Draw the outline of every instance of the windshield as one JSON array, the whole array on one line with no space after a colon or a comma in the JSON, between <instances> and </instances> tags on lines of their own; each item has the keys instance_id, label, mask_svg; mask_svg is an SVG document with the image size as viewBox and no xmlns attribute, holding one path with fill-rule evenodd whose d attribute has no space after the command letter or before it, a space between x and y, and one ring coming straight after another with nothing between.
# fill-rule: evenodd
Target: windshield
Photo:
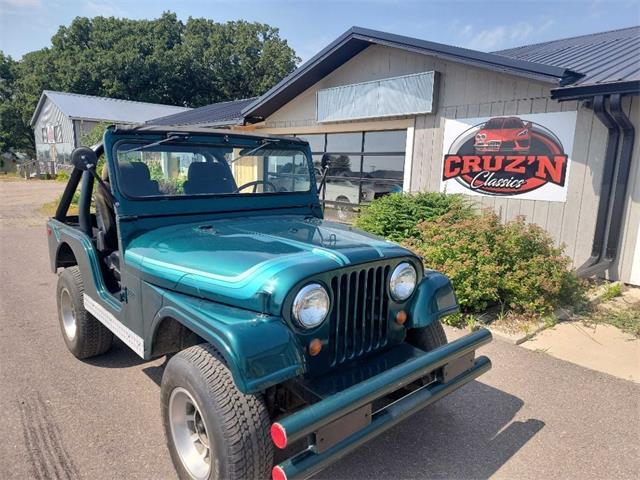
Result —
<instances>
[{"instance_id":1,"label":"windshield","mask_svg":"<svg viewBox=\"0 0 640 480\"><path fill-rule=\"evenodd\" d=\"M503 128L503 124L504 120L503 118L494 118L490 120L483 126L483 129L499 129Z\"/></svg>"},{"instance_id":2,"label":"windshield","mask_svg":"<svg viewBox=\"0 0 640 480\"><path fill-rule=\"evenodd\" d=\"M310 164L303 150L297 147L285 147L269 142L249 147L173 144L169 143L143 144L136 142L122 142L117 145L116 152L119 186L123 193L131 197L214 195L270 194L292 192L308 192L311 185Z\"/></svg>"},{"instance_id":3,"label":"windshield","mask_svg":"<svg viewBox=\"0 0 640 480\"><path fill-rule=\"evenodd\" d=\"M524 126L523 121L517 118L508 118L510 119L506 119L504 124L504 128L512 129L523 128Z\"/></svg>"}]
</instances>

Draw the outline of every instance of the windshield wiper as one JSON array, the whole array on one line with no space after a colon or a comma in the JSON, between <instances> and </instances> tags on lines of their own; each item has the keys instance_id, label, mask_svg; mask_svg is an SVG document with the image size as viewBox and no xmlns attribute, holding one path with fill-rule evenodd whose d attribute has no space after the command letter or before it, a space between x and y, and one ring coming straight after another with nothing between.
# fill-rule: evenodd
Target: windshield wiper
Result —
<instances>
[{"instance_id":1,"label":"windshield wiper","mask_svg":"<svg viewBox=\"0 0 640 480\"><path fill-rule=\"evenodd\" d=\"M119 152L120 154L124 154L137 151L141 151L145 149L159 145L173 140L184 139L188 138L188 135L176 134L168 134L167 138L151 143L142 145L138 147L135 147L131 149Z\"/></svg>"},{"instance_id":2,"label":"windshield wiper","mask_svg":"<svg viewBox=\"0 0 640 480\"><path fill-rule=\"evenodd\" d=\"M264 148L269 145L273 144L277 142L277 140L265 140L262 144L239 156L235 158L231 159L229 163L231 164L242 158L244 158L251 155L256 152Z\"/></svg>"}]
</instances>

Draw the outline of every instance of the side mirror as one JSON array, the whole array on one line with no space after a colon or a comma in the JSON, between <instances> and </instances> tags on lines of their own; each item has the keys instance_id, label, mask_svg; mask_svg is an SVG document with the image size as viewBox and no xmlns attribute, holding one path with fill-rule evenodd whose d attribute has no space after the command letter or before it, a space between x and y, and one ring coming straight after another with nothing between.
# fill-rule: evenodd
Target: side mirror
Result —
<instances>
[{"instance_id":1,"label":"side mirror","mask_svg":"<svg viewBox=\"0 0 640 480\"><path fill-rule=\"evenodd\" d=\"M82 146L76 148L72 151L70 160L72 165L79 170L84 171L95 169L97 165L98 159L96 154L91 148Z\"/></svg>"},{"instance_id":2,"label":"side mirror","mask_svg":"<svg viewBox=\"0 0 640 480\"><path fill-rule=\"evenodd\" d=\"M327 153L324 153L321 159L321 167L323 171L331 166L331 155Z\"/></svg>"},{"instance_id":3,"label":"side mirror","mask_svg":"<svg viewBox=\"0 0 640 480\"><path fill-rule=\"evenodd\" d=\"M526 123L525 127L528 129L531 129L532 127L532 122L527 122L529 123Z\"/></svg>"}]
</instances>

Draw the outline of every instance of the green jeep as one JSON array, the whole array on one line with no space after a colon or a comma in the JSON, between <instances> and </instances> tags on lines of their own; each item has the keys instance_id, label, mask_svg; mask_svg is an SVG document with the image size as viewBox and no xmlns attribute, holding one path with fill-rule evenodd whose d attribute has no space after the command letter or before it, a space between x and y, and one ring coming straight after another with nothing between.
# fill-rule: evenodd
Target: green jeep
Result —
<instances>
[{"instance_id":1,"label":"green jeep","mask_svg":"<svg viewBox=\"0 0 640 480\"><path fill-rule=\"evenodd\" d=\"M309 145L296 138L275 137L225 130L160 128L148 126L111 126L105 130L103 143L92 148L79 147L72 153L73 170L55 215L47 224L51 269L59 272L56 297L62 335L70 351L81 360L108 352L115 335L144 360L169 355L161 385L161 409L168 448L179 477L193 479L305 479L421 409L489 370L489 358L475 356L475 350L492 339L489 332L481 329L448 344L439 318L459 309L449 279L437 272L423 269L420 258L396 244L343 225L324 220ZM76 189L80 189L77 217L68 212ZM274 449L285 449L278 464L274 466ZM101 172L96 171L99 156L107 160Z\"/></svg>"}]
</instances>

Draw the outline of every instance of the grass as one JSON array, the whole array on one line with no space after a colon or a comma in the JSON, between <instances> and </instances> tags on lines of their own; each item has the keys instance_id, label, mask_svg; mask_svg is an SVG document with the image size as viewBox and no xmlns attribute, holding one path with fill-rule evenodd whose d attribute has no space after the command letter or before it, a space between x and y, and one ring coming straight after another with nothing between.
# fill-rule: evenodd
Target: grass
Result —
<instances>
[{"instance_id":1,"label":"grass","mask_svg":"<svg viewBox=\"0 0 640 480\"><path fill-rule=\"evenodd\" d=\"M614 282L607 285L604 291L600 297L600 301L604 303L622 295L622 284L618 282Z\"/></svg>"},{"instance_id":2,"label":"grass","mask_svg":"<svg viewBox=\"0 0 640 480\"><path fill-rule=\"evenodd\" d=\"M42 214L46 216L54 216L61 199L62 195L61 195L53 201L44 204L37 210ZM79 192L75 192L74 196L67 215L78 215L78 208Z\"/></svg>"},{"instance_id":3,"label":"grass","mask_svg":"<svg viewBox=\"0 0 640 480\"><path fill-rule=\"evenodd\" d=\"M584 318L583 322L588 325L607 324L615 327L640 339L640 304L635 304L627 307L617 308L608 308L602 307L596 308L594 312L589 316Z\"/></svg>"},{"instance_id":4,"label":"grass","mask_svg":"<svg viewBox=\"0 0 640 480\"><path fill-rule=\"evenodd\" d=\"M25 180L16 173L18 172L8 172L4 174L0 174L0 181L16 181Z\"/></svg>"}]
</instances>

